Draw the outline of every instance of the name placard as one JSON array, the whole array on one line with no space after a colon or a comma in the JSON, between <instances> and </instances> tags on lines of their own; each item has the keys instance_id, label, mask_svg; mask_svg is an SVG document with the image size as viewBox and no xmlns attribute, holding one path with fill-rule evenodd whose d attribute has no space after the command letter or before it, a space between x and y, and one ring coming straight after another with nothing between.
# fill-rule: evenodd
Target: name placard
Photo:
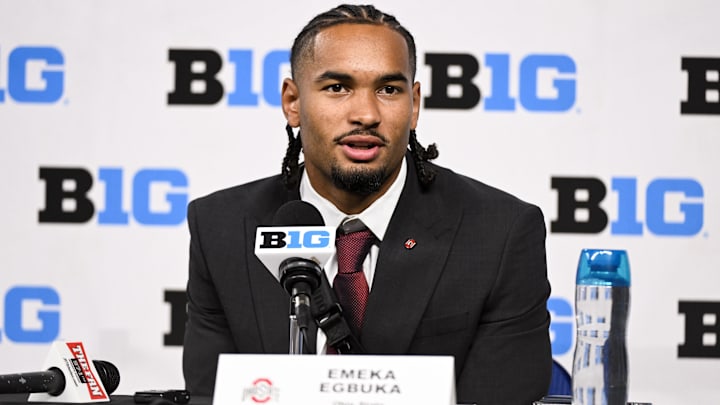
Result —
<instances>
[{"instance_id":1,"label":"name placard","mask_svg":"<svg viewBox=\"0 0 720 405\"><path fill-rule=\"evenodd\" d=\"M407 356L335 355L322 356L304 355L269 355L221 354L219 359L213 405L263 404L326 405L374 405L439 404L455 405L454 359L449 356Z\"/></svg>"}]
</instances>

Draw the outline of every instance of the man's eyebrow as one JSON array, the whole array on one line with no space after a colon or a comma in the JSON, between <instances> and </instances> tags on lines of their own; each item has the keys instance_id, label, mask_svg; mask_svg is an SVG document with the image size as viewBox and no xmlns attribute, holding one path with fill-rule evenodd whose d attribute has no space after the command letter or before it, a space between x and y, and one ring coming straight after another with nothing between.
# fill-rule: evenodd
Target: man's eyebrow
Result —
<instances>
[{"instance_id":1,"label":"man's eyebrow","mask_svg":"<svg viewBox=\"0 0 720 405\"><path fill-rule=\"evenodd\" d=\"M352 78L349 74L331 71L326 71L321 74L315 78L315 81L318 82L329 80L343 81L344 82L352 80Z\"/></svg>"},{"instance_id":2,"label":"man's eyebrow","mask_svg":"<svg viewBox=\"0 0 720 405\"><path fill-rule=\"evenodd\" d=\"M392 82L399 81L405 82L409 82L409 80L404 74L397 72L399 73L395 73L384 75L378 80L382 83Z\"/></svg>"},{"instance_id":3,"label":"man's eyebrow","mask_svg":"<svg viewBox=\"0 0 720 405\"><path fill-rule=\"evenodd\" d=\"M345 82L352 81L353 77L347 73L343 73L334 71L326 71L316 77L315 80L317 82L328 80L333 80ZM399 72L382 75L377 82L384 83L399 81L404 82L409 82L409 79L402 73Z\"/></svg>"}]
</instances>

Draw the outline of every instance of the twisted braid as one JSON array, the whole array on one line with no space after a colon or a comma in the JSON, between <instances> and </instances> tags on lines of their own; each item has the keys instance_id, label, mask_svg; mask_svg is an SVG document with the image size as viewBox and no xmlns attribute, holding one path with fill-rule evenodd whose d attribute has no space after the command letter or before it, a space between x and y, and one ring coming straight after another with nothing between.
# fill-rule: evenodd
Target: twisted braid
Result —
<instances>
[{"instance_id":1,"label":"twisted braid","mask_svg":"<svg viewBox=\"0 0 720 405\"><path fill-rule=\"evenodd\" d=\"M425 163L438 157L439 153L435 143L430 144L426 150L417 140L416 132L413 128L410 132L409 146L411 153L417 172L419 181L424 188L426 188L435 180L436 172L434 169L426 167Z\"/></svg>"},{"instance_id":2,"label":"twisted braid","mask_svg":"<svg viewBox=\"0 0 720 405\"><path fill-rule=\"evenodd\" d=\"M299 163L299 156L302 146L300 135L295 136L292 128L288 123L286 126L286 130L288 137L288 145L285 157L284 157L282 165L282 178L287 188L291 189L296 186L300 178L301 173Z\"/></svg>"}]
</instances>

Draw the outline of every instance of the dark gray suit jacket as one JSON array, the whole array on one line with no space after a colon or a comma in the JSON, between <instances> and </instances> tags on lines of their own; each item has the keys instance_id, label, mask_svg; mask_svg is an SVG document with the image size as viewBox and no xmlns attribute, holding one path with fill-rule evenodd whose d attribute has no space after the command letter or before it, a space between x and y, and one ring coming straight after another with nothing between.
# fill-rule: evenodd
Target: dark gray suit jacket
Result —
<instances>
[{"instance_id":1,"label":"dark gray suit jacket","mask_svg":"<svg viewBox=\"0 0 720 405\"><path fill-rule=\"evenodd\" d=\"M438 177L426 191L421 188L412 161L408 159L408 176L401 196L382 242L360 339L367 352L373 354L454 355L458 402L485 404L529 404L543 395L549 385L551 360L546 303L550 290L546 272L545 225L540 209L499 190L435 165ZM287 353L289 336L288 318L289 296L253 253L256 226L271 226L274 213L287 201L300 198L298 190L287 191L278 175L214 193L189 204L188 217L191 238L188 289L188 318L184 345L183 366L187 389L196 394L210 394L214 387L218 353ZM410 237L418 243L413 249L406 249L403 244Z\"/></svg>"}]
</instances>

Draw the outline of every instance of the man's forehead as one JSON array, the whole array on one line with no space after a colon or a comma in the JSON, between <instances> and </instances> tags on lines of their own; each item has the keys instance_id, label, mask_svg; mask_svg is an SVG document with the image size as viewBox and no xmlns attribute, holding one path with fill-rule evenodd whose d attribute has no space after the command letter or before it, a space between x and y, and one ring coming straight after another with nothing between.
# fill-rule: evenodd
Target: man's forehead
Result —
<instances>
[{"instance_id":1,"label":"man's forehead","mask_svg":"<svg viewBox=\"0 0 720 405\"><path fill-rule=\"evenodd\" d=\"M349 43L375 45L385 45L395 47L397 52L403 51L407 55L407 45L404 38L400 33L385 25L369 24L353 24L343 23L320 30L316 36L314 45L315 49L327 46L332 47L336 46L341 47Z\"/></svg>"},{"instance_id":2,"label":"man's forehead","mask_svg":"<svg viewBox=\"0 0 720 405\"><path fill-rule=\"evenodd\" d=\"M367 67L371 66L378 67L385 65L389 66L396 65L390 69L394 73L401 70L404 75L410 77L410 66L408 46L402 35L391 28L383 25L367 24L355 24L343 23L323 29L314 37L300 63L306 67L312 66L311 70L340 70L341 66L353 64L358 67L360 62ZM305 70L301 66L299 70Z\"/></svg>"}]
</instances>

